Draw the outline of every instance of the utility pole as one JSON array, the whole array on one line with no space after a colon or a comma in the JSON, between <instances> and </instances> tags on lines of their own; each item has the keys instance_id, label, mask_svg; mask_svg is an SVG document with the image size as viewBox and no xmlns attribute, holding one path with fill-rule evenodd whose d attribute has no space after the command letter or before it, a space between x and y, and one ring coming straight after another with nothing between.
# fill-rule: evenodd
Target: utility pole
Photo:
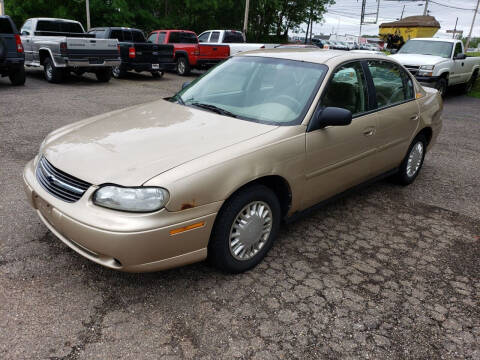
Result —
<instances>
[{"instance_id":1,"label":"utility pole","mask_svg":"<svg viewBox=\"0 0 480 360\"><path fill-rule=\"evenodd\" d=\"M90 29L90 24L91 26L90 19L90 13L89 4L89 0L86 0L86 9L87 25L87 31L91 30Z\"/></svg>"},{"instance_id":2,"label":"utility pole","mask_svg":"<svg viewBox=\"0 0 480 360\"><path fill-rule=\"evenodd\" d=\"M428 6L429 0L426 0L426 3L425 4L423 16L427 16L428 14Z\"/></svg>"},{"instance_id":3,"label":"utility pole","mask_svg":"<svg viewBox=\"0 0 480 360\"><path fill-rule=\"evenodd\" d=\"M4 0L0 0L0 15L5 15L4 4Z\"/></svg>"},{"instance_id":4,"label":"utility pole","mask_svg":"<svg viewBox=\"0 0 480 360\"><path fill-rule=\"evenodd\" d=\"M246 35L247 30L248 26L248 22L249 6L249 0L246 0L245 7L244 23L243 30L244 35Z\"/></svg>"},{"instance_id":5,"label":"utility pole","mask_svg":"<svg viewBox=\"0 0 480 360\"><path fill-rule=\"evenodd\" d=\"M404 9L405 11L405 6L404 4L402 11L400 19L401 21L403 19Z\"/></svg>"},{"instance_id":6,"label":"utility pole","mask_svg":"<svg viewBox=\"0 0 480 360\"><path fill-rule=\"evenodd\" d=\"M480 2L480 0L477 0L477 3L473 18L471 26L467 40L465 48L465 52L467 48L468 49L470 43L471 37L472 32L475 21L479 6Z\"/></svg>"},{"instance_id":7,"label":"utility pole","mask_svg":"<svg viewBox=\"0 0 480 360\"><path fill-rule=\"evenodd\" d=\"M455 39L456 35L456 30L458 22L458 16L456 19L456 23L454 29L452 37L452 39Z\"/></svg>"}]
</instances>

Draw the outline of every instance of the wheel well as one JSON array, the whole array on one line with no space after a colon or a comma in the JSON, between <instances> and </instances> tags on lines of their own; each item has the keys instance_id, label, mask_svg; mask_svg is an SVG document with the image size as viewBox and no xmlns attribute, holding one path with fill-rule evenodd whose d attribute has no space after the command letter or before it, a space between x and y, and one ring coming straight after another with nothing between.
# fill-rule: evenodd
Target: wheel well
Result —
<instances>
[{"instance_id":1,"label":"wheel well","mask_svg":"<svg viewBox=\"0 0 480 360\"><path fill-rule=\"evenodd\" d=\"M432 128L428 127L424 128L417 134L417 136L421 134L426 138L427 142L427 146L428 146L432 138L433 133Z\"/></svg>"},{"instance_id":2,"label":"wheel well","mask_svg":"<svg viewBox=\"0 0 480 360\"><path fill-rule=\"evenodd\" d=\"M442 74L441 73L440 78L444 78L448 83L449 78L449 74L450 73L446 72Z\"/></svg>"},{"instance_id":3,"label":"wheel well","mask_svg":"<svg viewBox=\"0 0 480 360\"><path fill-rule=\"evenodd\" d=\"M175 55L175 60L176 60L181 57L186 58L188 62L188 56L186 54L182 53L179 53Z\"/></svg>"},{"instance_id":4,"label":"wheel well","mask_svg":"<svg viewBox=\"0 0 480 360\"><path fill-rule=\"evenodd\" d=\"M268 176L265 176L254 180L244 185L235 191L230 197L249 186L256 184L260 184L265 186L271 189L275 194L279 200L281 208L282 214L282 218L286 216L290 208L291 204L291 191L290 187L288 183L283 177L276 175L272 175Z\"/></svg>"},{"instance_id":5,"label":"wheel well","mask_svg":"<svg viewBox=\"0 0 480 360\"><path fill-rule=\"evenodd\" d=\"M44 62L46 58L50 57L50 55L48 51L46 50L41 50L39 51L40 65L44 65Z\"/></svg>"}]
</instances>

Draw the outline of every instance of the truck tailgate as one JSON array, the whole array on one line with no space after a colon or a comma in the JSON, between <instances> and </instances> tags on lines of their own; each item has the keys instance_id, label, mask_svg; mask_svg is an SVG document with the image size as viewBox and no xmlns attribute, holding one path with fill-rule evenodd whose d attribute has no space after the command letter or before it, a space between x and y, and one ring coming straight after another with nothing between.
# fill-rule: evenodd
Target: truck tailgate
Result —
<instances>
[{"instance_id":1,"label":"truck tailgate","mask_svg":"<svg viewBox=\"0 0 480 360\"><path fill-rule=\"evenodd\" d=\"M169 63L173 62L174 50L173 45L167 45L147 43L136 43L135 46L136 56L134 60L135 62L146 63Z\"/></svg>"},{"instance_id":2,"label":"truck tailgate","mask_svg":"<svg viewBox=\"0 0 480 360\"><path fill-rule=\"evenodd\" d=\"M119 56L118 43L116 39L78 38L70 38L66 37L67 47L67 53L70 60L78 61L80 60L87 61L92 65L101 64L106 60L117 59Z\"/></svg>"},{"instance_id":3,"label":"truck tailgate","mask_svg":"<svg viewBox=\"0 0 480 360\"><path fill-rule=\"evenodd\" d=\"M230 56L230 49L229 45L215 44L199 44L199 50L200 54L199 56L199 60L207 60L222 61Z\"/></svg>"}]
</instances>

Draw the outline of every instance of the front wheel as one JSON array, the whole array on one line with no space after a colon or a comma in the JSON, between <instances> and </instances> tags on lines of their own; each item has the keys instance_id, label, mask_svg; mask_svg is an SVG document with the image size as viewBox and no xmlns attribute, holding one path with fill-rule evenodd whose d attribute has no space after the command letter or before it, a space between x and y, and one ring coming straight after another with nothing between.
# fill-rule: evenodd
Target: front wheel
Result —
<instances>
[{"instance_id":1,"label":"front wheel","mask_svg":"<svg viewBox=\"0 0 480 360\"><path fill-rule=\"evenodd\" d=\"M440 78L442 79L439 79L435 87L439 92L442 97L443 97L446 95L448 84L446 79L444 78Z\"/></svg>"},{"instance_id":2,"label":"front wheel","mask_svg":"<svg viewBox=\"0 0 480 360\"><path fill-rule=\"evenodd\" d=\"M122 65L117 65L119 66L113 66L111 72L114 78L117 79L123 78L126 74L127 71L126 70Z\"/></svg>"},{"instance_id":3,"label":"front wheel","mask_svg":"<svg viewBox=\"0 0 480 360\"><path fill-rule=\"evenodd\" d=\"M208 247L208 257L211 263L221 270L231 273L239 273L250 269L257 265L265 256L271 247L277 235L280 224L281 212L279 200L273 191L262 185L253 185L242 190L231 197L224 205L221 211L217 216Z\"/></svg>"},{"instance_id":4,"label":"front wheel","mask_svg":"<svg viewBox=\"0 0 480 360\"><path fill-rule=\"evenodd\" d=\"M427 142L424 136L420 134L413 140L410 146L406 156L399 167L399 171L396 175L396 179L399 183L403 185L407 185L411 184L415 180L419 173L423 164L426 150Z\"/></svg>"},{"instance_id":5,"label":"front wheel","mask_svg":"<svg viewBox=\"0 0 480 360\"><path fill-rule=\"evenodd\" d=\"M96 73L96 77L99 82L109 82L111 78L111 76L112 70L109 68L103 68L105 69L97 70Z\"/></svg>"},{"instance_id":6,"label":"front wheel","mask_svg":"<svg viewBox=\"0 0 480 360\"><path fill-rule=\"evenodd\" d=\"M9 74L9 78L12 85L16 86L20 86L25 84L26 78L25 69L23 65L21 67L14 69L11 70Z\"/></svg>"},{"instance_id":7,"label":"front wheel","mask_svg":"<svg viewBox=\"0 0 480 360\"><path fill-rule=\"evenodd\" d=\"M164 73L163 71L153 71L151 72L152 76L152 77L157 78L159 78L163 77Z\"/></svg>"}]
</instances>

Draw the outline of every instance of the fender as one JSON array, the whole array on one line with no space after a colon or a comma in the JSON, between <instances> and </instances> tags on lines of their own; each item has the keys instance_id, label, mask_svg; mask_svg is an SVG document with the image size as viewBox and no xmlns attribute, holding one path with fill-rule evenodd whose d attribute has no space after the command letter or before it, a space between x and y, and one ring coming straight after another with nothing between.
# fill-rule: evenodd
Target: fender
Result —
<instances>
[{"instance_id":1,"label":"fender","mask_svg":"<svg viewBox=\"0 0 480 360\"><path fill-rule=\"evenodd\" d=\"M42 47L38 49L39 57L39 63L40 61L40 52L43 51L47 51L49 53L50 57L52 60L56 68L57 67L66 67L66 65L64 64L60 64L56 61L54 56L50 48L46 47Z\"/></svg>"}]
</instances>

